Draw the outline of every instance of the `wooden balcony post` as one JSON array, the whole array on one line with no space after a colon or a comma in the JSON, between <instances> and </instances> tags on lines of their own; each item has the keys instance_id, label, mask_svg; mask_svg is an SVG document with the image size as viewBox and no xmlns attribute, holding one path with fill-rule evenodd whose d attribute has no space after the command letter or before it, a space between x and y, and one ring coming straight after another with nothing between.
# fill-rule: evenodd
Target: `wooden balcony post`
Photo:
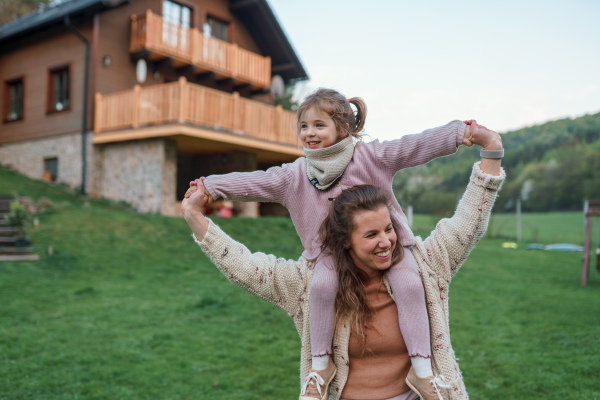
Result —
<instances>
[{"instance_id":1,"label":"wooden balcony post","mask_svg":"<svg viewBox=\"0 0 600 400\"><path fill-rule=\"evenodd\" d=\"M179 113L178 122L182 125L185 121L185 117L188 113L185 113L185 107L189 106L185 103L185 92L186 88L187 80L184 76L180 76L178 80L179 88Z\"/></svg>"},{"instance_id":2,"label":"wooden balcony post","mask_svg":"<svg viewBox=\"0 0 600 400\"><path fill-rule=\"evenodd\" d=\"M139 44L139 37L138 24L137 17L134 13L131 16L131 35L130 48L130 52L134 52Z\"/></svg>"},{"instance_id":3,"label":"wooden balcony post","mask_svg":"<svg viewBox=\"0 0 600 400\"><path fill-rule=\"evenodd\" d=\"M102 96L100 93L96 93L95 96L95 104L94 111L95 109L94 128L94 133L98 133L101 132L102 126L100 118L101 118L102 114Z\"/></svg>"},{"instance_id":4,"label":"wooden balcony post","mask_svg":"<svg viewBox=\"0 0 600 400\"><path fill-rule=\"evenodd\" d=\"M228 66L228 67L233 78L237 77L239 73L238 56L239 51L237 43L233 43L230 48L231 49L230 60L230 66Z\"/></svg>"},{"instance_id":5,"label":"wooden balcony post","mask_svg":"<svg viewBox=\"0 0 600 400\"><path fill-rule=\"evenodd\" d=\"M241 116L240 110L241 112L240 105L241 107L240 101L240 97L239 92L233 92L233 130L236 134L241 132Z\"/></svg>"},{"instance_id":6,"label":"wooden balcony post","mask_svg":"<svg viewBox=\"0 0 600 400\"><path fill-rule=\"evenodd\" d=\"M151 20L152 18L152 13L150 9L147 9L146 13L145 14L145 26L144 33L145 31L144 40L144 46L142 47L153 47L155 46L155 42L154 38L155 34L154 29L154 25Z\"/></svg>"},{"instance_id":7,"label":"wooden balcony post","mask_svg":"<svg viewBox=\"0 0 600 400\"><path fill-rule=\"evenodd\" d=\"M141 89L139 84L134 85L134 109L132 125L133 128L138 128L139 126L139 117L141 106L140 97L140 93Z\"/></svg>"},{"instance_id":8,"label":"wooden balcony post","mask_svg":"<svg viewBox=\"0 0 600 400\"><path fill-rule=\"evenodd\" d=\"M275 120L274 122L275 132L274 132L276 140L280 142L284 142L283 137L283 121L282 117L283 109L281 105L277 105L275 108Z\"/></svg>"},{"instance_id":9,"label":"wooden balcony post","mask_svg":"<svg viewBox=\"0 0 600 400\"><path fill-rule=\"evenodd\" d=\"M261 76L261 82L266 86L264 87L268 87L270 86L271 66L271 57L266 57L265 59L265 63L264 68L261 69L261 72L265 75Z\"/></svg>"}]
</instances>

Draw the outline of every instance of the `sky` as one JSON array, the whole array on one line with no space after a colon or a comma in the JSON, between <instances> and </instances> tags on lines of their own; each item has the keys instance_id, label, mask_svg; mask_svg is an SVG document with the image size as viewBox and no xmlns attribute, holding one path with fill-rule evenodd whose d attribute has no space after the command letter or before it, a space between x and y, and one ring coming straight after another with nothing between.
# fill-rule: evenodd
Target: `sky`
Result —
<instances>
[{"instance_id":1,"label":"sky","mask_svg":"<svg viewBox=\"0 0 600 400\"><path fill-rule=\"evenodd\" d=\"M387 140L441 125L455 119L474 119L499 133L560 118L579 116L600 111L600 0L568 0L563 1L507 0L503 1L371 0L268 0L272 8L308 73L310 79L297 87L297 96L304 96L320 87L335 88L347 97L362 96L368 107L365 131L371 139Z\"/></svg>"}]
</instances>

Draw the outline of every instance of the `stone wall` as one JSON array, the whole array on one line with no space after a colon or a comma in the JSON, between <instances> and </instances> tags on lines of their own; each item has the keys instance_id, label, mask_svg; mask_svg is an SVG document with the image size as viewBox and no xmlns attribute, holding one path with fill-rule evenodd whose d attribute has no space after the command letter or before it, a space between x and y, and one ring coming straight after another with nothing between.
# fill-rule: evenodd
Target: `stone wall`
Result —
<instances>
[{"instance_id":1,"label":"stone wall","mask_svg":"<svg viewBox=\"0 0 600 400\"><path fill-rule=\"evenodd\" d=\"M87 134L87 155L86 192L92 197L102 197L113 200L126 202L141 212L152 212L167 215L175 215L177 161L176 145L172 140L160 139L99 145L93 145L93 132ZM81 186L81 133L75 133L53 137L0 145L0 163L29 177L42 180L44 172L44 160L48 158L58 158L57 182L63 183L73 188Z\"/></svg>"},{"instance_id":2,"label":"stone wall","mask_svg":"<svg viewBox=\"0 0 600 400\"><path fill-rule=\"evenodd\" d=\"M118 201L123 201L134 206L139 212L147 212L160 213L166 215L175 215L177 154L175 143L167 139L151 139L147 140L107 144L100 146L101 161L100 192L103 197Z\"/></svg>"},{"instance_id":3,"label":"stone wall","mask_svg":"<svg viewBox=\"0 0 600 400\"><path fill-rule=\"evenodd\" d=\"M42 179L44 171L44 160L48 158L58 158L58 165L57 182L64 183L71 187L80 187L81 183L81 132L39 139L0 145L0 164L15 170L22 174L35 179ZM89 179L92 166L93 155L92 144L93 135L90 131L87 135L87 152L88 164L87 173L88 181L86 185L86 189L90 187Z\"/></svg>"}]
</instances>

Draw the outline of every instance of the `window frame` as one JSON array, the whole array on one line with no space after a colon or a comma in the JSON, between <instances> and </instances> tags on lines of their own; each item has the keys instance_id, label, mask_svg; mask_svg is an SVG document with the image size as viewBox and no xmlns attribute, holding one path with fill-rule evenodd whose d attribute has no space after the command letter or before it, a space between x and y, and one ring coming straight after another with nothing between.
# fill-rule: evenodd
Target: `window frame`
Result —
<instances>
[{"instance_id":1,"label":"window frame","mask_svg":"<svg viewBox=\"0 0 600 400\"><path fill-rule=\"evenodd\" d=\"M3 119L3 123L10 123L24 120L24 114L25 92L25 79L23 75L19 77L7 80L4 83L4 96ZM11 107L10 90L10 86L20 83L21 87L21 113L18 117L13 119L9 118L9 114Z\"/></svg>"},{"instance_id":2,"label":"window frame","mask_svg":"<svg viewBox=\"0 0 600 400\"><path fill-rule=\"evenodd\" d=\"M48 69L47 80L47 109L46 113L50 114L66 112L71 110L72 100L72 72L71 64L65 64L59 66ZM54 107L54 75L67 71L67 86L66 93L68 102L67 106L59 110Z\"/></svg>"},{"instance_id":3,"label":"window frame","mask_svg":"<svg viewBox=\"0 0 600 400\"><path fill-rule=\"evenodd\" d=\"M177 0L178 1L168 0L162 0L161 5L161 16L165 22L166 20L164 13L164 7L165 2L173 3L183 8L186 8L190 10L189 27L185 27L181 24L175 24L181 27L187 29L194 29L195 25L195 8L193 3L189 3L185 1ZM182 14L178 17L182 20ZM172 24L174 22L166 21Z\"/></svg>"},{"instance_id":4,"label":"window frame","mask_svg":"<svg viewBox=\"0 0 600 400\"><path fill-rule=\"evenodd\" d=\"M209 11L205 15L204 21L202 25L208 23L211 29L211 36L209 37L219 40L224 41L228 43L234 43L233 39L234 33L233 26L234 28L233 22L224 17ZM223 24L227 24L227 36L228 36L227 40L220 39L214 35L214 28L213 24L208 21L210 20L215 20Z\"/></svg>"}]
</instances>

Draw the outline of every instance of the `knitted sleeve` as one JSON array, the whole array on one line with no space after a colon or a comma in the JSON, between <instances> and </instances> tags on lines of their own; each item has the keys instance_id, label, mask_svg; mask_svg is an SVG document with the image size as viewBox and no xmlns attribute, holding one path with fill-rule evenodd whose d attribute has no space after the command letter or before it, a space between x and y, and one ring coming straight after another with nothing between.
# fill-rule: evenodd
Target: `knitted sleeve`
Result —
<instances>
[{"instance_id":1,"label":"knitted sleeve","mask_svg":"<svg viewBox=\"0 0 600 400\"><path fill-rule=\"evenodd\" d=\"M442 277L448 281L453 277L477 243L483 236L487 228L492 208L505 177L504 171L498 176L489 175L481 171L479 161L474 166L467 188L461 199L453 216L450 218L439 221L435 229L424 242L425 252L431 266Z\"/></svg>"},{"instance_id":2,"label":"knitted sleeve","mask_svg":"<svg viewBox=\"0 0 600 400\"><path fill-rule=\"evenodd\" d=\"M406 135L394 140L381 142L377 141L368 144L372 146L374 159L379 160L384 166L388 170L395 172L405 168L412 167L426 163L438 157L454 154L462 142L466 126L462 121L456 120L443 126L426 130L421 133Z\"/></svg>"},{"instance_id":3,"label":"knitted sleeve","mask_svg":"<svg viewBox=\"0 0 600 400\"><path fill-rule=\"evenodd\" d=\"M262 253L251 253L247 247L234 240L220 229L217 225L210 221L208 231L203 240L199 241L194 237L195 241L228 280L245 290L267 301L284 310L290 316L296 315L300 309L301 301L301 295L305 292L307 281L307 265L303 258L298 261L287 260Z\"/></svg>"},{"instance_id":4,"label":"knitted sleeve","mask_svg":"<svg viewBox=\"0 0 600 400\"><path fill-rule=\"evenodd\" d=\"M205 187L215 200L221 198L226 200L243 201L272 202L280 203L285 205L285 197L288 187L293 181L293 177L297 175L299 160L295 161L297 162L269 168L267 171L237 172L220 175L212 175L206 178L204 182Z\"/></svg>"}]
</instances>

